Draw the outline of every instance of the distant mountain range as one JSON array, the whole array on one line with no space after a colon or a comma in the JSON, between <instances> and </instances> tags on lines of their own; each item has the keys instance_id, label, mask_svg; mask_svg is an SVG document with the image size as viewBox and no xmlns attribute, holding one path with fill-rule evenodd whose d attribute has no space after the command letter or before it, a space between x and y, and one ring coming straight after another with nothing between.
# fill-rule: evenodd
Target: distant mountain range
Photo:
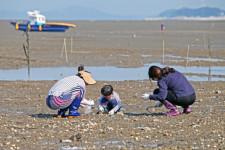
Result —
<instances>
[{"instance_id":1,"label":"distant mountain range","mask_svg":"<svg viewBox=\"0 0 225 150\"><path fill-rule=\"evenodd\" d=\"M137 15L138 16L126 15L121 15L111 14L99 11L94 9L82 7L73 6L64 9L47 11L40 11L40 13L46 16L47 20L144 20L142 19L146 17L145 16ZM21 12L15 11L6 11L0 10L0 19L20 19L24 20L28 19L27 11L32 11L34 10L20 11Z\"/></svg>"},{"instance_id":2,"label":"distant mountain range","mask_svg":"<svg viewBox=\"0 0 225 150\"><path fill-rule=\"evenodd\" d=\"M47 20L144 20L145 18L150 17L155 18L150 14L146 14L146 16L142 15L132 16L134 15L126 16L127 15L122 15L110 14L93 9L89 8L72 6L72 7L67 8L59 10L43 11L40 13L46 16ZM208 17L213 16L217 17L225 15L225 11L217 8L201 7L203 8L194 9L184 8L175 10L175 9L165 11L154 17L168 17L166 18L182 16L191 17ZM27 20L28 18L27 11L32 11L34 10L20 11L8 11L0 10L0 19L10 19Z\"/></svg>"},{"instance_id":3,"label":"distant mountain range","mask_svg":"<svg viewBox=\"0 0 225 150\"><path fill-rule=\"evenodd\" d=\"M136 20L144 18L144 16L129 16L121 15L111 14L103 12L93 9L89 8L79 7L74 6L60 11L52 11L44 12L49 19L54 19L65 20L63 19L70 20Z\"/></svg>"},{"instance_id":4,"label":"distant mountain range","mask_svg":"<svg viewBox=\"0 0 225 150\"><path fill-rule=\"evenodd\" d=\"M181 16L186 17L209 17L213 16L216 17L220 17L225 15L225 11L217 8L203 7L201 8L196 9L184 8L176 10L175 9L167 10L159 14L159 17L166 17L168 18L173 17L177 17Z\"/></svg>"}]
</instances>

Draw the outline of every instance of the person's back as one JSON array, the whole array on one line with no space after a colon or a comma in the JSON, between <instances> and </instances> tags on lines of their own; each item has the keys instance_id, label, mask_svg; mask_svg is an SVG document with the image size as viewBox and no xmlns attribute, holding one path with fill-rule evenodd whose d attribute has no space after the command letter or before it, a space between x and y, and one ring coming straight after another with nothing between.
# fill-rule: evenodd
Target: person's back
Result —
<instances>
[{"instance_id":1,"label":"person's back","mask_svg":"<svg viewBox=\"0 0 225 150\"><path fill-rule=\"evenodd\" d=\"M85 89L85 82L79 77L75 75L67 77L66 77L62 79L61 79L57 82L55 84L49 91L47 95L49 95L60 96L62 93L67 92L71 90L75 87L81 86L82 87Z\"/></svg>"},{"instance_id":2,"label":"person's back","mask_svg":"<svg viewBox=\"0 0 225 150\"><path fill-rule=\"evenodd\" d=\"M162 79L158 81L158 85L162 85L165 84L161 82L165 82L166 83L168 87L167 86L167 90L173 91L174 95L175 93L177 97L187 96L191 94L195 93L195 91L191 84L189 82L183 74L176 70L175 71L174 73L169 73L168 76L164 77L162 77Z\"/></svg>"}]
</instances>

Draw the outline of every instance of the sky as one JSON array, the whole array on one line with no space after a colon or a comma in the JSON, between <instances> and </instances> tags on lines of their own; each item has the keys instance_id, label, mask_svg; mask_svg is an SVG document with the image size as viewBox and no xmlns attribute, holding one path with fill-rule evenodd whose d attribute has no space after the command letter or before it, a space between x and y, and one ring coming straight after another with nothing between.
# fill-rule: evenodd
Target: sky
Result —
<instances>
[{"instance_id":1,"label":"sky","mask_svg":"<svg viewBox=\"0 0 225 150\"><path fill-rule=\"evenodd\" d=\"M36 9L42 11L46 11L67 8L71 6L77 6L95 9L106 13L120 15L150 15L152 16L157 15L162 12L169 9L178 9L184 7L192 8L207 7L214 7L219 8L225 10L225 0L18 0L20 1L14 0L0 0L0 10L8 10L25 11L32 10Z\"/></svg>"}]
</instances>

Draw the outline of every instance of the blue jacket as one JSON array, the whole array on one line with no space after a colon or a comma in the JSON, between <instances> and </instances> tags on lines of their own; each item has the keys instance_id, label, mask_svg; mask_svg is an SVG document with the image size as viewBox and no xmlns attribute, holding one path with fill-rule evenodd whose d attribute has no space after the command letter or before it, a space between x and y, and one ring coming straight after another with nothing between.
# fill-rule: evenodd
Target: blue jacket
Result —
<instances>
[{"instance_id":1,"label":"blue jacket","mask_svg":"<svg viewBox=\"0 0 225 150\"><path fill-rule=\"evenodd\" d=\"M100 110L100 107L107 106L111 109L109 111L113 110L112 111L116 112L122 107L122 103L120 98L118 94L114 91L113 90L113 94L112 97L108 98L107 98L103 96L102 95L98 101L98 107Z\"/></svg>"}]
</instances>

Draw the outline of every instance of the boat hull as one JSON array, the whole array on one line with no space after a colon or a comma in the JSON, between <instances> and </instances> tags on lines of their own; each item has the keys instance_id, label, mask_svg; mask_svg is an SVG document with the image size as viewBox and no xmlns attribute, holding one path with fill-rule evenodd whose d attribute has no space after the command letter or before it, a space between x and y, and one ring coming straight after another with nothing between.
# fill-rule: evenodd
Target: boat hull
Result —
<instances>
[{"instance_id":1,"label":"boat hull","mask_svg":"<svg viewBox=\"0 0 225 150\"><path fill-rule=\"evenodd\" d=\"M73 26L66 24L51 24L35 25L24 24L20 23L12 22L10 23L15 26L16 30L27 31L27 30L31 31L42 32L65 32L68 28L73 27Z\"/></svg>"}]
</instances>

